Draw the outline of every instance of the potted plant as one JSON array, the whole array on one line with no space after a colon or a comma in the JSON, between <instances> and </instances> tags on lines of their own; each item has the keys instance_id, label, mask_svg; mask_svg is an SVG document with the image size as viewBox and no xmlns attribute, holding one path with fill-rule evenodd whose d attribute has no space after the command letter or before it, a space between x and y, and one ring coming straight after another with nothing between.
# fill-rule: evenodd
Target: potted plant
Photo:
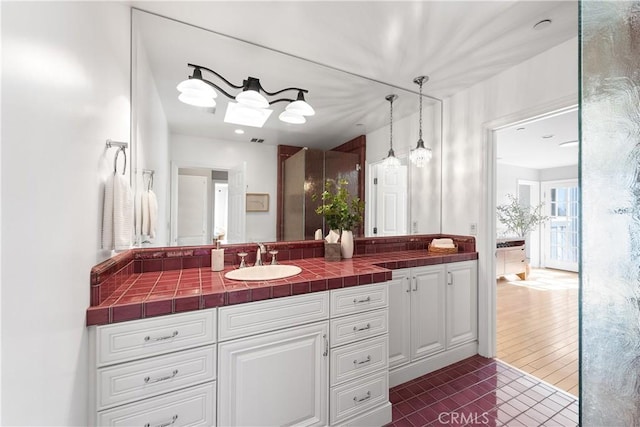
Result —
<instances>
[{"instance_id":1,"label":"potted plant","mask_svg":"<svg viewBox=\"0 0 640 427\"><path fill-rule=\"evenodd\" d=\"M364 204L358 197L351 197L347 189L348 181L343 178L337 180L327 179L325 183L325 188L321 195L322 204L316 208L316 214L323 215L327 227L339 236L342 258L351 258L353 255L353 229L363 220Z\"/></svg>"},{"instance_id":2,"label":"potted plant","mask_svg":"<svg viewBox=\"0 0 640 427\"><path fill-rule=\"evenodd\" d=\"M517 197L511 194L507 194L507 198L509 199L509 203L504 204L497 206L497 217L499 221L507 227L507 231L513 233L519 237L525 238L528 233L532 231L540 224L549 218L541 213L544 203L542 202L536 206L523 206Z\"/></svg>"}]
</instances>

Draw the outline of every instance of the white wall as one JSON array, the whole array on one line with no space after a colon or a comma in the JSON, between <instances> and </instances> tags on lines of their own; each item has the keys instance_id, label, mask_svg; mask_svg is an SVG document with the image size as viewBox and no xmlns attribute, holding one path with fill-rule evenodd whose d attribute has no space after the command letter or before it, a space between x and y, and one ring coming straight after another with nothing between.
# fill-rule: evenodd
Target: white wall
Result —
<instances>
[{"instance_id":1,"label":"white wall","mask_svg":"<svg viewBox=\"0 0 640 427\"><path fill-rule=\"evenodd\" d=\"M423 139L426 147L431 148L433 157L430 163L423 168L417 168L409 162L409 199L410 207L409 211L410 221L415 224L409 224L408 230L410 234L439 233L441 224L440 211L441 187L441 145L440 141L441 129L441 112L439 103L435 105L428 105L423 107ZM396 157L407 159L409 155L410 150L416 147L419 133L419 117L417 112L400 120L394 120L393 127L393 146ZM367 134L366 159L367 164L378 162L387 157L390 143L389 138L389 124ZM365 223L369 224L374 206L368 206ZM370 201L371 191L367 192ZM370 181L367 175L367 187Z\"/></svg>"},{"instance_id":2,"label":"white wall","mask_svg":"<svg viewBox=\"0 0 640 427\"><path fill-rule=\"evenodd\" d=\"M133 72L133 90L132 103L137 106L132 117L132 133L134 137L136 165L136 186L137 192L146 191L149 175L145 176L143 185L142 169L154 170L153 183L153 190L157 197L159 206L157 222L156 237L151 243L155 246L164 246L169 244L169 214L170 210L169 195L170 172L169 161L169 132L167 120L162 106L153 75L151 71L143 45L136 37Z\"/></svg>"},{"instance_id":3,"label":"white wall","mask_svg":"<svg viewBox=\"0 0 640 427\"><path fill-rule=\"evenodd\" d=\"M508 203L507 194L517 196L518 192L518 180L539 181L540 173L539 169L534 169L502 164L497 164L496 183L496 200L498 205Z\"/></svg>"},{"instance_id":4,"label":"white wall","mask_svg":"<svg viewBox=\"0 0 640 427\"><path fill-rule=\"evenodd\" d=\"M83 2L56 3L2 2L2 199L2 322L2 425L78 426L87 425L88 363L85 311L89 304L89 273L91 268L106 255L99 251L103 179L112 171L113 148L105 153L105 139L129 141L129 43L130 25L129 10L124 4Z\"/></svg>"},{"instance_id":5,"label":"white wall","mask_svg":"<svg viewBox=\"0 0 640 427\"><path fill-rule=\"evenodd\" d=\"M578 179L578 165L577 165L544 169L540 170L539 177L540 175L540 181L552 181L570 179Z\"/></svg>"},{"instance_id":6,"label":"white wall","mask_svg":"<svg viewBox=\"0 0 640 427\"><path fill-rule=\"evenodd\" d=\"M180 166L206 167L214 169L230 169L245 160L247 173L246 179L247 193L269 193L270 203L268 212L247 212L246 223L246 241L263 242L276 241L277 153L277 146L253 143L221 141L213 139L189 136L177 134L170 134L170 157L172 162L178 162Z\"/></svg>"},{"instance_id":7,"label":"white wall","mask_svg":"<svg viewBox=\"0 0 640 427\"><path fill-rule=\"evenodd\" d=\"M443 233L468 234L471 223L478 223L477 247L479 254L479 316L480 352L484 355L493 355L493 345L490 334L494 299L490 286L494 280L492 266L495 249L491 244L493 238L493 221L487 217L489 209L494 209L495 205L489 186L495 185L493 172L485 162L488 153L495 155L495 150L491 145L491 135L488 129L495 125L505 125L556 109L578 103L578 41L576 37L523 62L485 81L475 85L444 100L443 187Z\"/></svg>"}]
</instances>

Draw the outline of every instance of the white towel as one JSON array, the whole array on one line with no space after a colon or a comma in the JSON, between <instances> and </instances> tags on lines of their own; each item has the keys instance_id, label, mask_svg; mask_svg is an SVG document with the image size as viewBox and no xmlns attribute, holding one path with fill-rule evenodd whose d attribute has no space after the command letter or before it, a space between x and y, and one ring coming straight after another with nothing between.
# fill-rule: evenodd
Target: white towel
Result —
<instances>
[{"instance_id":1,"label":"white towel","mask_svg":"<svg viewBox=\"0 0 640 427\"><path fill-rule=\"evenodd\" d=\"M135 196L134 205L134 235L137 237L141 236L142 232L142 210L141 201L142 197L140 192L136 192Z\"/></svg>"},{"instance_id":2,"label":"white towel","mask_svg":"<svg viewBox=\"0 0 640 427\"><path fill-rule=\"evenodd\" d=\"M102 244L103 249L125 250L131 248L132 238L133 206L133 199L131 189L128 180L124 175L116 174L109 177L105 183L103 211Z\"/></svg>"},{"instance_id":3,"label":"white towel","mask_svg":"<svg viewBox=\"0 0 640 427\"><path fill-rule=\"evenodd\" d=\"M143 191L141 195L141 233L143 236L147 236L150 234L149 223L149 195L148 191Z\"/></svg>"},{"instance_id":4,"label":"white towel","mask_svg":"<svg viewBox=\"0 0 640 427\"><path fill-rule=\"evenodd\" d=\"M149 235L150 239L154 239L156 235L157 220L158 212L158 203L157 198L155 194L152 190L148 190L148 201L149 223Z\"/></svg>"},{"instance_id":5,"label":"white towel","mask_svg":"<svg viewBox=\"0 0 640 427\"><path fill-rule=\"evenodd\" d=\"M431 245L435 247L446 248L454 248L455 246L452 238L440 238L438 239L433 239L431 243Z\"/></svg>"}]
</instances>

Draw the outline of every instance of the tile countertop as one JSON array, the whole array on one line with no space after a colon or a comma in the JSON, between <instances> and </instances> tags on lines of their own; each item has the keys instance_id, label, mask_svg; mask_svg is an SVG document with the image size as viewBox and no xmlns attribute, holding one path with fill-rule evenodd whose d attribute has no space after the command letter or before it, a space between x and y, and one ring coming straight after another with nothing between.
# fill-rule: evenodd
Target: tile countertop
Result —
<instances>
[{"instance_id":1,"label":"tile countertop","mask_svg":"<svg viewBox=\"0 0 640 427\"><path fill-rule=\"evenodd\" d=\"M296 265L302 269L301 274L283 279L268 281L238 281L225 278L223 274L237 267L228 265L223 272L213 272L208 268L195 268L131 274L103 303L87 308L87 326L99 325L235 304L381 282L391 279L391 270L396 269L463 261L477 259L477 252L462 252L455 254L431 254L424 250L410 250L358 256L337 262L328 262L321 258L299 259L280 263Z\"/></svg>"}]
</instances>

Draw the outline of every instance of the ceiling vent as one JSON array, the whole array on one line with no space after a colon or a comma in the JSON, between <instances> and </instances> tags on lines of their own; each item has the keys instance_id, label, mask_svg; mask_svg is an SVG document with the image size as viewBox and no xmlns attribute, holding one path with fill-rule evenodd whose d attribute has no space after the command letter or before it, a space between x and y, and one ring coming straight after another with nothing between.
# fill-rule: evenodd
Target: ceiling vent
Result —
<instances>
[{"instance_id":1,"label":"ceiling vent","mask_svg":"<svg viewBox=\"0 0 640 427\"><path fill-rule=\"evenodd\" d=\"M250 142L263 143L264 141L264 139L260 138L251 138Z\"/></svg>"}]
</instances>

